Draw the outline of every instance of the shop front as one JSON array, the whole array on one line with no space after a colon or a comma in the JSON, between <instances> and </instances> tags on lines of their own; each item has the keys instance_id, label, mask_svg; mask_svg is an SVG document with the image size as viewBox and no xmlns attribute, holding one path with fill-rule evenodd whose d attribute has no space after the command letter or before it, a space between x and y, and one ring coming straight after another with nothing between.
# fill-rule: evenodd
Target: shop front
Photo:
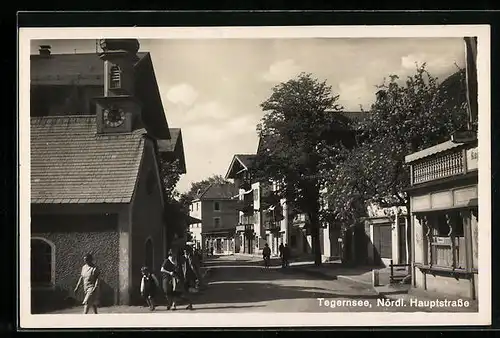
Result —
<instances>
[{"instance_id":1,"label":"shop front","mask_svg":"<svg viewBox=\"0 0 500 338\"><path fill-rule=\"evenodd\" d=\"M410 202L413 250L413 286L417 288L474 299L477 299L478 289L477 279L478 275L478 155L477 141L473 143L454 143L449 141L407 156L406 161L411 166L411 187L408 191Z\"/></svg>"}]
</instances>

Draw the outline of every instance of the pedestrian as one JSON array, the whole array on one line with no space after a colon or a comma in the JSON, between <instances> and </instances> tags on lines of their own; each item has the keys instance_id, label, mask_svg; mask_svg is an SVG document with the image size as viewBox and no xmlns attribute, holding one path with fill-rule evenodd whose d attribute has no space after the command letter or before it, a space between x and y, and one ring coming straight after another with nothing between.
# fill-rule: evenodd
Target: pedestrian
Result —
<instances>
[{"instance_id":1,"label":"pedestrian","mask_svg":"<svg viewBox=\"0 0 500 338\"><path fill-rule=\"evenodd\" d=\"M196 285L196 281L198 280L198 275L196 269L194 265L192 256L189 250L185 249L183 251L183 255L181 259L180 264L182 275L182 279L184 283L184 292L187 294L194 290Z\"/></svg>"},{"instance_id":2,"label":"pedestrian","mask_svg":"<svg viewBox=\"0 0 500 338\"><path fill-rule=\"evenodd\" d=\"M179 300L185 300L189 303L186 309L192 309L192 305L190 300L184 296L185 290L184 282L182 278L182 270L180 262L178 257L174 256L172 251L169 251L168 258L162 263L161 271L164 275L164 280L166 281L164 284L164 288L167 295L167 310L176 310L176 305Z\"/></svg>"},{"instance_id":3,"label":"pedestrian","mask_svg":"<svg viewBox=\"0 0 500 338\"><path fill-rule=\"evenodd\" d=\"M268 243L265 243L265 245L263 249L263 257L265 268L269 268L270 258L271 254L271 250L269 247Z\"/></svg>"},{"instance_id":4,"label":"pedestrian","mask_svg":"<svg viewBox=\"0 0 500 338\"><path fill-rule=\"evenodd\" d=\"M284 248L284 246L282 242L279 246L279 255L282 261L282 267L285 267L285 262L283 254Z\"/></svg>"},{"instance_id":5,"label":"pedestrian","mask_svg":"<svg viewBox=\"0 0 500 338\"><path fill-rule=\"evenodd\" d=\"M159 283L155 275L150 271L148 267L145 266L141 268L142 277L140 289L141 294L145 300L151 311L155 311L155 304L154 299L156 292L159 287Z\"/></svg>"},{"instance_id":6,"label":"pedestrian","mask_svg":"<svg viewBox=\"0 0 500 338\"><path fill-rule=\"evenodd\" d=\"M94 264L93 256L89 253L84 256L84 266L82 267L80 276L74 290L75 294L76 294L81 284L83 283L83 289L85 294L84 299L82 303L84 306L84 314L88 314L89 308L90 306L92 308L94 313L97 314L98 300L98 290L100 274L99 268Z\"/></svg>"},{"instance_id":7,"label":"pedestrian","mask_svg":"<svg viewBox=\"0 0 500 338\"><path fill-rule=\"evenodd\" d=\"M284 267L288 267L289 265L290 254L290 250L287 244L285 244L283 248L283 263Z\"/></svg>"},{"instance_id":8,"label":"pedestrian","mask_svg":"<svg viewBox=\"0 0 500 338\"><path fill-rule=\"evenodd\" d=\"M214 254L214 248L212 245L210 248L210 254L213 258Z\"/></svg>"},{"instance_id":9,"label":"pedestrian","mask_svg":"<svg viewBox=\"0 0 500 338\"><path fill-rule=\"evenodd\" d=\"M201 258L197 249L195 249L193 254L192 255L192 261L196 276L196 288L199 289L202 285L203 283L201 273Z\"/></svg>"}]
</instances>

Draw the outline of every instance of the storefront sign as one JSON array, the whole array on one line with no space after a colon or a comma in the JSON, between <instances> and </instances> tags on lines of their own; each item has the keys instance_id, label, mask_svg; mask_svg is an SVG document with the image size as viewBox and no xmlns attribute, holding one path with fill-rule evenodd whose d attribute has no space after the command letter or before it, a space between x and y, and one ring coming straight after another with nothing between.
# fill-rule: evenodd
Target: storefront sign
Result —
<instances>
[{"instance_id":1,"label":"storefront sign","mask_svg":"<svg viewBox=\"0 0 500 338\"><path fill-rule=\"evenodd\" d=\"M466 151L467 167L467 171L477 170L478 168L478 147L474 147L476 148L469 149Z\"/></svg>"}]
</instances>

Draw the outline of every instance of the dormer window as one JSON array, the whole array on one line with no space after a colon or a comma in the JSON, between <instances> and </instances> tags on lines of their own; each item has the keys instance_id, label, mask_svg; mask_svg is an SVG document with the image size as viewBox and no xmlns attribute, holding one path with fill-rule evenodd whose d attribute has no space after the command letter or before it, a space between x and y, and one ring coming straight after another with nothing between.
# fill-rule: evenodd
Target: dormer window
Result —
<instances>
[{"instance_id":1,"label":"dormer window","mask_svg":"<svg viewBox=\"0 0 500 338\"><path fill-rule=\"evenodd\" d=\"M121 70L119 66L115 65L113 65L110 69L110 77L109 88L112 89L120 89L121 87Z\"/></svg>"}]
</instances>

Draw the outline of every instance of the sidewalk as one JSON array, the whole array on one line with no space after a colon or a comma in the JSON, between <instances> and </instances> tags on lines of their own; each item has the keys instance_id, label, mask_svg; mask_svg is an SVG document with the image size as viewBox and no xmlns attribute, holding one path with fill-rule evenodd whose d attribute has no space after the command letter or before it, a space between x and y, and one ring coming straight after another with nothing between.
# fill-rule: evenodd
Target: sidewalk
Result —
<instances>
[{"instance_id":1,"label":"sidewalk","mask_svg":"<svg viewBox=\"0 0 500 338\"><path fill-rule=\"evenodd\" d=\"M389 284L390 270L389 268L384 268L378 269L372 266L363 266L351 267L343 265L340 261L323 262L321 266L315 266L313 262L303 262L291 263L290 267L296 271L317 276L321 276L322 278L336 280L343 280L357 283L372 287L372 270L379 270L379 284L384 285Z\"/></svg>"}]
</instances>

